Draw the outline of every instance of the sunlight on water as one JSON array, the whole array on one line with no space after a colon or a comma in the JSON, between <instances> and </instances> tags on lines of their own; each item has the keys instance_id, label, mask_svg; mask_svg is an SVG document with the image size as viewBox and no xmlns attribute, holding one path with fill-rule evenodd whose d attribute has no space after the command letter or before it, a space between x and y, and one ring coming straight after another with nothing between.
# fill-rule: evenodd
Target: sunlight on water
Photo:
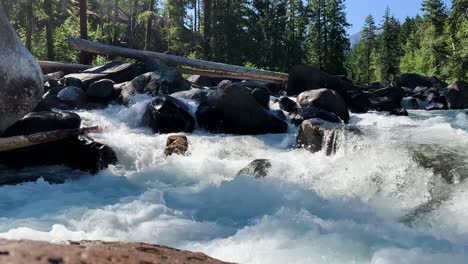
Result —
<instances>
[{"instance_id":1,"label":"sunlight on water","mask_svg":"<svg viewBox=\"0 0 468 264\"><path fill-rule=\"evenodd\" d=\"M139 121L150 98L140 95L130 107L112 106L104 110L79 112L85 125L99 125L106 129L105 133L93 136L97 141L110 145L118 152L120 163L93 177L86 177L60 185L51 185L42 180L17 186L0 186L0 237L12 239L22 238L55 241L88 239L138 241L163 244L202 252L222 260L247 263L468 263L468 185L461 179L468 177L468 114L462 111L430 112L411 112L409 117L391 117L373 113L352 116L351 122L359 127L365 134L341 142L339 152L333 156L293 149L296 131L292 127L289 134L254 136L214 135L198 130L189 137L190 157L174 156L167 158L163 154L167 135L153 135L149 129L139 127ZM235 177L238 171L255 159L270 159L272 163L269 175L264 181L244 176ZM422 146L431 146L422 152L443 150L451 159L443 162L439 170L415 161L414 154ZM412 225L404 225L398 220L418 206L440 197L446 197L441 205L421 215L417 215ZM437 172L445 169L460 179L456 185L447 184ZM54 167L39 169L36 173L43 175L58 170L70 171Z\"/></svg>"}]
</instances>

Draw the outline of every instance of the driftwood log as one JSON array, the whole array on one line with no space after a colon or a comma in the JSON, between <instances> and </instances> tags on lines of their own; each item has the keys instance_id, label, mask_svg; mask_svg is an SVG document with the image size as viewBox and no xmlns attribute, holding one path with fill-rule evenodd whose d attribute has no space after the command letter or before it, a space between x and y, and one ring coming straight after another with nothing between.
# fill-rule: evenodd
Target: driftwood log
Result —
<instances>
[{"instance_id":1,"label":"driftwood log","mask_svg":"<svg viewBox=\"0 0 468 264\"><path fill-rule=\"evenodd\" d=\"M91 68L94 66L89 65L77 64L67 63L48 61L39 61L38 63L43 71L51 72L52 71L74 72L77 72L86 70Z\"/></svg>"},{"instance_id":2,"label":"driftwood log","mask_svg":"<svg viewBox=\"0 0 468 264\"><path fill-rule=\"evenodd\" d=\"M201 60L154 52L137 50L133 49L119 47L72 37L67 40L71 48L96 54L115 56L130 58L141 60L156 59L160 60L172 66L181 66L218 73L229 74L235 74L236 78L254 80L260 80L274 82L280 82L287 81L289 74L283 73L256 69L238 66L215 62Z\"/></svg>"},{"instance_id":3,"label":"driftwood log","mask_svg":"<svg viewBox=\"0 0 468 264\"><path fill-rule=\"evenodd\" d=\"M95 126L96 127L89 127L74 129L57 130L53 131L36 133L35 134L18 136L4 138L0 138L0 151L7 151L22 148L45 143L59 140L64 139L69 137L81 135L87 133L98 133L102 131L99 127Z\"/></svg>"}]
</instances>

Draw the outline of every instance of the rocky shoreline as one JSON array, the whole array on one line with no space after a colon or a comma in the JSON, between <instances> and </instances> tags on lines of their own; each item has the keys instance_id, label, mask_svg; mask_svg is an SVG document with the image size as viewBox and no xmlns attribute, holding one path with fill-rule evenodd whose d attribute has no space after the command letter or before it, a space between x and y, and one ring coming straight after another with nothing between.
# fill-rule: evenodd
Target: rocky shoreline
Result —
<instances>
[{"instance_id":1,"label":"rocky shoreline","mask_svg":"<svg viewBox=\"0 0 468 264\"><path fill-rule=\"evenodd\" d=\"M208 264L218 264L227 263L209 257L202 253L196 253L174 249L167 247L142 243L131 243L109 242L94 241L68 242L60 244L55 244L44 242L22 240L18 241L10 240L0 240L0 263L17 263L40 264L104 264L108 263L147 264L161 264L166 263L195 264L199 263Z\"/></svg>"}]
</instances>

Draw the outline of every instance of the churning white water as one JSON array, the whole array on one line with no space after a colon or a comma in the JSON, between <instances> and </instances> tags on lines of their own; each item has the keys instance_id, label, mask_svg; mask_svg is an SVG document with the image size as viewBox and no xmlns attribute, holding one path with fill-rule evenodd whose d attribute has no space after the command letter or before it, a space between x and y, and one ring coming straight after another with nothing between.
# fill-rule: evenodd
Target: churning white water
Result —
<instances>
[{"instance_id":1,"label":"churning white water","mask_svg":"<svg viewBox=\"0 0 468 264\"><path fill-rule=\"evenodd\" d=\"M156 243L205 253L222 260L245 263L468 263L468 183L462 180L468 177L468 113L464 111L411 112L409 117L392 117L374 113L352 116L351 122L364 131L364 135L341 142L339 152L333 156L293 149L297 129L291 127L289 134L256 136L212 135L199 129L189 136L190 156L163 156L167 135L155 135L138 124L149 98L139 95L131 107L112 106L104 110L79 112L85 125L98 125L106 128L106 133L92 135L97 141L110 145L118 152L120 163L92 177L86 177L55 186L42 180L15 186L0 186L0 238L57 241L68 240L114 240ZM268 178L261 180L235 174L254 159L271 159L272 165ZM31 173L45 175L49 173L82 174L62 167L35 168ZM432 209L414 213L414 209L422 204L436 200ZM447 184L441 174L451 175L455 184ZM411 221L402 221L409 214Z\"/></svg>"}]
</instances>

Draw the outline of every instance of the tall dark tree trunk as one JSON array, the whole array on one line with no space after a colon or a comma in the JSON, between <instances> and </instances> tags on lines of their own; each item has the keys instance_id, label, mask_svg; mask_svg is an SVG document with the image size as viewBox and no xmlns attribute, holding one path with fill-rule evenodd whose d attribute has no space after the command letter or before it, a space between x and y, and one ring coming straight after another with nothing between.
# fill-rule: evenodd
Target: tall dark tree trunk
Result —
<instances>
[{"instance_id":1,"label":"tall dark tree trunk","mask_svg":"<svg viewBox=\"0 0 468 264\"><path fill-rule=\"evenodd\" d=\"M1 8L3 8L3 10L5 14L8 17L6 18L10 18L9 14L9 10L7 0L2 0L1 3L0 9Z\"/></svg>"},{"instance_id":2,"label":"tall dark tree trunk","mask_svg":"<svg viewBox=\"0 0 468 264\"><path fill-rule=\"evenodd\" d=\"M148 19L146 27L145 40L145 50L149 50L150 46L151 38L151 32L153 21L153 15L151 15ZM148 11L153 12L154 10L154 6L155 2L154 0L150 0L150 4L148 8Z\"/></svg>"},{"instance_id":3,"label":"tall dark tree trunk","mask_svg":"<svg viewBox=\"0 0 468 264\"><path fill-rule=\"evenodd\" d=\"M88 39L87 18L87 1L85 0L80 0L79 4L80 8L80 35L81 39ZM89 54L85 52L81 52L80 57L80 63L83 64L89 64L90 62L90 58Z\"/></svg>"},{"instance_id":4,"label":"tall dark tree trunk","mask_svg":"<svg viewBox=\"0 0 468 264\"><path fill-rule=\"evenodd\" d=\"M212 0L203 0L203 20L204 18L203 27L203 43L204 55L205 59L210 59L210 49L211 29L211 18Z\"/></svg>"},{"instance_id":5,"label":"tall dark tree trunk","mask_svg":"<svg viewBox=\"0 0 468 264\"><path fill-rule=\"evenodd\" d=\"M136 36L135 31L137 15L138 1L139 0L135 0L133 1L132 12L130 28L130 35L131 33L130 39L131 47L133 48L137 48L136 41L135 42Z\"/></svg>"},{"instance_id":6,"label":"tall dark tree trunk","mask_svg":"<svg viewBox=\"0 0 468 264\"><path fill-rule=\"evenodd\" d=\"M31 52L32 50L32 40L33 20L33 1L31 0L29 1L25 1L26 19L26 41L25 45L27 49Z\"/></svg>"},{"instance_id":7,"label":"tall dark tree trunk","mask_svg":"<svg viewBox=\"0 0 468 264\"><path fill-rule=\"evenodd\" d=\"M47 59L50 61L54 61L54 55L53 34L53 19L52 0L44 0L44 9L47 16L46 29L46 33L47 53Z\"/></svg>"}]
</instances>

